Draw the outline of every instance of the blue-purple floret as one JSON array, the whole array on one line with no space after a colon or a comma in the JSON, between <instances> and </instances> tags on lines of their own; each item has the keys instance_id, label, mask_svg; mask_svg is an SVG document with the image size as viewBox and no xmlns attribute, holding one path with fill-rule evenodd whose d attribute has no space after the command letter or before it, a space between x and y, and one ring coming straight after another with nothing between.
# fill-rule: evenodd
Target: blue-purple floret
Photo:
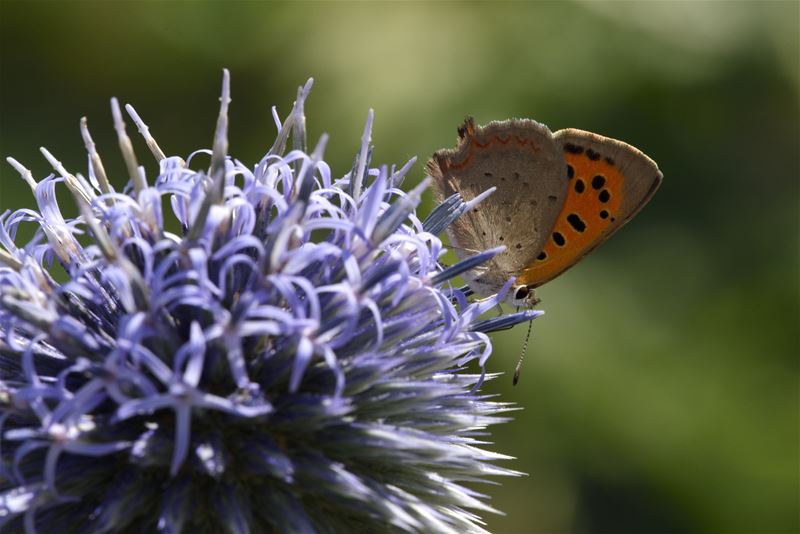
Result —
<instances>
[{"instance_id":1,"label":"blue-purple floret","mask_svg":"<svg viewBox=\"0 0 800 534\"><path fill-rule=\"evenodd\" d=\"M470 303L463 292L450 286L452 278L502 251L497 248L445 269L438 261L445 250L437 235L469 205L456 196L447 200L422 224L415 212L428 181L405 193L400 187L414 160L401 168L369 167L371 115L352 171L337 180L323 159L325 135L310 155L306 152L303 107L311 83L300 89L294 108L279 129L277 141L253 169L227 155L228 72L213 150L200 150L186 160L165 156L135 111L127 109L159 163L159 174L150 182L131 151L118 104L113 102L115 124L131 180L121 193L111 186L83 121L90 166L87 178L68 172L49 152L42 150L57 172L38 182L16 160L8 159L34 191L38 210L21 209L0 217L0 525L9 531L48 532L223 532L482 531L479 513L493 510L482 495L462 484L515 472L493 464L508 457L482 449L486 426L507 420L499 414L512 408L479 393L491 344L485 332L533 319L538 311L481 320L505 295ZM62 216L54 189L67 186L82 214L74 219ZM17 229L30 221L38 228L30 243L16 245ZM206 171L191 170L209 154L211 162ZM295 148L285 154L290 137Z\"/></svg>"}]
</instances>

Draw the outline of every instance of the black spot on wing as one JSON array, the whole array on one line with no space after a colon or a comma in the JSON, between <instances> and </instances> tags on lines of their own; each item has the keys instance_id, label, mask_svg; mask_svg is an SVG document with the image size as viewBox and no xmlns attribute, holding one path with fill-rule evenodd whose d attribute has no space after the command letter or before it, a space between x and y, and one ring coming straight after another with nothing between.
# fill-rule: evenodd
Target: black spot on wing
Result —
<instances>
[{"instance_id":1,"label":"black spot on wing","mask_svg":"<svg viewBox=\"0 0 800 534\"><path fill-rule=\"evenodd\" d=\"M564 146L564 151L569 153L576 154L581 154L584 152L584 148L578 145L577 145L570 143L566 143Z\"/></svg>"},{"instance_id":2,"label":"black spot on wing","mask_svg":"<svg viewBox=\"0 0 800 534\"><path fill-rule=\"evenodd\" d=\"M570 213L567 217L567 221L574 230L580 233L584 232L586 228L586 224L577 213Z\"/></svg>"}]
</instances>

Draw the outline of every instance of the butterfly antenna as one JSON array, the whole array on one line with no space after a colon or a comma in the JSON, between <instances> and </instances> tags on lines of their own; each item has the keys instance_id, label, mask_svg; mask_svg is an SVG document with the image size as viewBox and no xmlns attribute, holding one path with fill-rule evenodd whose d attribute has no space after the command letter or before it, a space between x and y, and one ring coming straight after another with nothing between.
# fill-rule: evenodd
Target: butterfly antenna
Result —
<instances>
[{"instance_id":1,"label":"butterfly antenna","mask_svg":"<svg viewBox=\"0 0 800 534\"><path fill-rule=\"evenodd\" d=\"M522 351L515 368L513 379L513 385L516 386L519 380L523 361L526 354L529 342L530 335L532 330L532 326L533 320L530 320L525 340L523 346Z\"/></svg>"}]
</instances>

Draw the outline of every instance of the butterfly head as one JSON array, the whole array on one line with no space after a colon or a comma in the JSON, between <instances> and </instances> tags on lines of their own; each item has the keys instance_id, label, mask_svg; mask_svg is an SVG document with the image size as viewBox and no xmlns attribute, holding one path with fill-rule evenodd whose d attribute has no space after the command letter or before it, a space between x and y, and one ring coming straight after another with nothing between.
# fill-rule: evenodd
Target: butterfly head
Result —
<instances>
[{"instance_id":1,"label":"butterfly head","mask_svg":"<svg viewBox=\"0 0 800 534\"><path fill-rule=\"evenodd\" d=\"M534 308L541 300L537 298L533 285L516 285L511 288L508 297L508 302L513 306L520 308Z\"/></svg>"}]
</instances>

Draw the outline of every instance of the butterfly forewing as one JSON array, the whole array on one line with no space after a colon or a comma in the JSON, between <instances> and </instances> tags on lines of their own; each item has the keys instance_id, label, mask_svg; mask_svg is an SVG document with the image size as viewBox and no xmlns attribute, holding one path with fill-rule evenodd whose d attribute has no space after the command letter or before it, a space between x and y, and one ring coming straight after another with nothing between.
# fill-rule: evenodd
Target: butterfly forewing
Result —
<instances>
[{"instance_id":1,"label":"butterfly forewing","mask_svg":"<svg viewBox=\"0 0 800 534\"><path fill-rule=\"evenodd\" d=\"M536 287L557 276L607 239L637 213L652 196L660 183L662 175L653 161L637 149L619 141L576 129L565 129L557 132L554 137L561 148L567 167L569 180L566 199L549 236L536 259L522 271L517 282Z\"/></svg>"}]
</instances>

